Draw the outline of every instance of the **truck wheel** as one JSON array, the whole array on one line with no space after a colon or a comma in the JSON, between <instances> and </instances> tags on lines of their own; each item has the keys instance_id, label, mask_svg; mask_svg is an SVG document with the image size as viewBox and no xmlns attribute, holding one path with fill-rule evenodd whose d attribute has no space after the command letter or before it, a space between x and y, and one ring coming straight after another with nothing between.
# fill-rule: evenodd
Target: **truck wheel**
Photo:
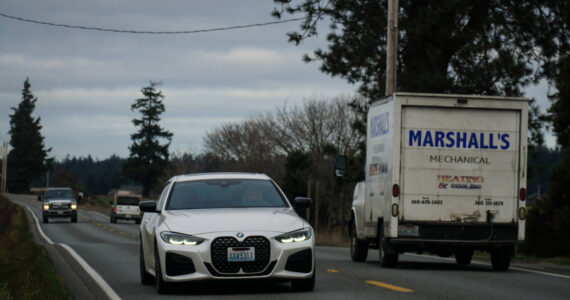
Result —
<instances>
[{"instance_id":1,"label":"truck wheel","mask_svg":"<svg viewBox=\"0 0 570 300\"><path fill-rule=\"evenodd\" d=\"M387 268L394 268L397 263L399 254L396 252L391 251L388 249L389 247L386 243L386 242L383 238L383 231L384 230L380 229L378 241L379 253L379 259L382 267Z\"/></svg>"},{"instance_id":2,"label":"truck wheel","mask_svg":"<svg viewBox=\"0 0 570 300\"><path fill-rule=\"evenodd\" d=\"M473 255L473 250L471 249L460 249L455 252L455 257L457 264L465 266L469 265L472 259Z\"/></svg>"},{"instance_id":3,"label":"truck wheel","mask_svg":"<svg viewBox=\"0 0 570 300\"><path fill-rule=\"evenodd\" d=\"M72 216L71 219L72 224L73 223L77 223L77 216Z\"/></svg>"},{"instance_id":4,"label":"truck wheel","mask_svg":"<svg viewBox=\"0 0 570 300\"><path fill-rule=\"evenodd\" d=\"M48 223L49 221L49 219L48 218L44 216L43 219L43 223Z\"/></svg>"},{"instance_id":5,"label":"truck wheel","mask_svg":"<svg viewBox=\"0 0 570 300\"><path fill-rule=\"evenodd\" d=\"M116 223L117 221L115 217L111 216L110 218L110 222L112 223Z\"/></svg>"},{"instance_id":6,"label":"truck wheel","mask_svg":"<svg viewBox=\"0 0 570 300\"><path fill-rule=\"evenodd\" d=\"M490 255L491 253L491 260L492 266L495 271L505 271L509 268L511 260L512 247L498 247L492 249Z\"/></svg>"},{"instance_id":7,"label":"truck wheel","mask_svg":"<svg viewBox=\"0 0 570 300\"><path fill-rule=\"evenodd\" d=\"M357 235L356 226L354 221L351 222L350 243L351 257L352 261L357 262L362 262L366 260L368 252L368 242L358 239Z\"/></svg>"}]
</instances>

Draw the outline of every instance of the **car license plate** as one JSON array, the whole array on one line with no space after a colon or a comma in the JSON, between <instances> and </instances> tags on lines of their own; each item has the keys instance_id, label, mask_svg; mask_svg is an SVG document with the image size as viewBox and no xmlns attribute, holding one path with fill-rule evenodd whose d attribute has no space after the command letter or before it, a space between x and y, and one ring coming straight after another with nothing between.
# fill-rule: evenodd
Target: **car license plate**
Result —
<instances>
[{"instance_id":1,"label":"car license plate","mask_svg":"<svg viewBox=\"0 0 570 300\"><path fill-rule=\"evenodd\" d=\"M127 218L131 218L131 215L128 214L124 216Z\"/></svg>"},{"instance_id":2,"label":"car license plate","mask_svg":"<svg viewBox=\"0 0 570 300\"><path fill-rule=\"evenodd\" d=\"M255 254L254 247L231 247L229 248L228 249L228 261L231 262L255 261Z\"/></svg>"}]
</instances>

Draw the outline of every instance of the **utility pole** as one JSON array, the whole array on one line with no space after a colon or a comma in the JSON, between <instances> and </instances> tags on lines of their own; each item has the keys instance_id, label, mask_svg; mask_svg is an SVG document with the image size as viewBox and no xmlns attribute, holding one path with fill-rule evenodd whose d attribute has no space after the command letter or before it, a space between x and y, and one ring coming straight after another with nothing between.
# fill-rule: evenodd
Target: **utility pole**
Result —
<instances>
[{"instance_id":1,"label":"utility pole","mask_svg":"<svg viewBox=\"0 0 570 300\"><path fill-rule=\"evenodd\" d=\"M387 50L386 73L386 87L385 91L386 95L390 95L396 92L397 73L398 31L398 17L399 5L398 0L388 0L387 30Z\"/></svg>"},{"instance_id":2,"label":"utility pole","mask_svg":"<svg viewBox=\"0 0 570 300\"><path fill-rule=\"evenodd\" d=\"M0 194L2 194L6 193L7 177L7 170L8 150L8 146L4 141L3 145L4 146L0 148L0 156L2 156L2 166L0 182Z\"/></svg>"}]
</instances>

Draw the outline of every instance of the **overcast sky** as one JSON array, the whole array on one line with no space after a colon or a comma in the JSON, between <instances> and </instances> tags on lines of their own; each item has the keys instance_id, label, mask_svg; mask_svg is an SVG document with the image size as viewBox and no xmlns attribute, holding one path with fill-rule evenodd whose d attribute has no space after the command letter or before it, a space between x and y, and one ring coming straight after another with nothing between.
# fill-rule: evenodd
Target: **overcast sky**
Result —
<instances>
[{"instance_id":1,"label":"overcast sky","mask_svg":"<svg viewBox=\"0 0 570 300\"><path fill-rule=\"evenodd\" d=\"M309 98L333 97L340 94L351 95L357 88L340 79L319 72L319 63L302 63L302 55L327 46L324 33L297 46L287 42L286 33L298 29L299 22L217 32L174 35L155 35L102 32L46 26L0 17L0 141L9 141L9 116L21 100L21 91L26 77L30 78L32 93L39 98L34 115L40 116L46 147L53 147L51 155L61 160L68 154L75 157L91 155L102 160L114 154L124 157L129 155L130 135L136 130L130 121L139 114L130 110L131 104L143 95L139 91L151 81L163 83L157 88L163 92L166 111L162 116L162 126L175 134L170 148L172 153L201 152L204 134L226 122L241 120L255 114L271 111L286 104L291 105ZM89 1L83 0L1 0L0 13L38 21L95 27L144 31L176 31L214 28L276 21L269 15L275 6L271 0L112 0ZM527 89L527 96L536 98L544 111L548 105L546 84ZM554 141L550 136L547 141L553 146Z\"/></svg>"}]
</instances>

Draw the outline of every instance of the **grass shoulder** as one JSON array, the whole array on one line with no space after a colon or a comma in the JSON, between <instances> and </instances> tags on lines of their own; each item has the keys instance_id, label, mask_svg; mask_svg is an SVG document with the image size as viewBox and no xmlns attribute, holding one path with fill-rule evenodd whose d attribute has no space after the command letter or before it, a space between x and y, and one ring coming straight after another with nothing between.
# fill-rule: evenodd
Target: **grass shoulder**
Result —
<instances>
[{"instance_id":1,"label":"grass shoulder","mask_svg":"<svg viewBox=\"0 0 570 300\"><path fill-rule=\"evenodd\" d=\"M56 272L53 264L44 248L34 243L25 212L22 208L8 201L4 196L0 196L0 299L71 299L62 279Z\"/></svg>"}]
</instances>

